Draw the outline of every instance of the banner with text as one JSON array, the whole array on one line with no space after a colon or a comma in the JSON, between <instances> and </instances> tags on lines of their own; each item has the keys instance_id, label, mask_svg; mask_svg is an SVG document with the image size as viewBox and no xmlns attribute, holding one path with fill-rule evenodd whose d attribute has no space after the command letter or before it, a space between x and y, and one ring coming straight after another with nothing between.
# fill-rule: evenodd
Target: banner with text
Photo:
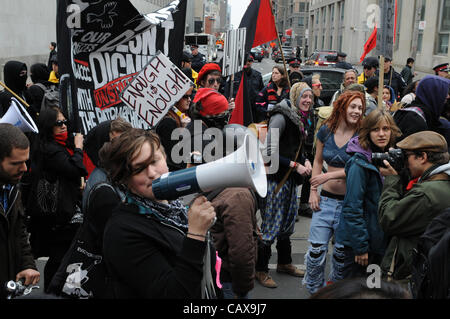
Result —
<instances>
[{"instance_id":1,"label":"banner with text","mask_svg":"<svg viewBox=\"0 0 450 319\"><path fill-rule=\"evenodd\" d=\"M222 75L226 77L236 73L242 70L245 63L244 59L245 57L245 52L246 28L239 28L241 29L231 30L226 32L224 48L223 63L223 70Z\"/></svg>"},{"instance_id":2,"label":"banner with text","mask_svg":"<svg viewBox=\"0 0 450 319\"><path fill-rule=\"evenodd\" d=\"M79 130L84 134L101 122L114 119L120 116L137 128L149 128L149 123L140 117L120 99L121 93L134 78L160 50L177 66L181 58L183 47L187 0L177 0L152 14L140 14L128 0L116 1L102 1L63 0L58 2L57 32L59 69L61 75L70 74L72 93L71 98L63 99L62 108L67 111L73 110Z\"/></svg>"},{"instance_id":3,"label":"banner with text","mask_svg":"<svg viewBox=\"0 0 450 319\"><path fill-rule=\"evenodd\" d=\"M145 121L149 126L154 127L164 116L175 103L182 98L185 92L194 85L192 81L165 56L159 51L156 56L150 60L141 72L132 79L121 93L121 99L137 113L139 117Z\"/></svg>"}]
</instances>

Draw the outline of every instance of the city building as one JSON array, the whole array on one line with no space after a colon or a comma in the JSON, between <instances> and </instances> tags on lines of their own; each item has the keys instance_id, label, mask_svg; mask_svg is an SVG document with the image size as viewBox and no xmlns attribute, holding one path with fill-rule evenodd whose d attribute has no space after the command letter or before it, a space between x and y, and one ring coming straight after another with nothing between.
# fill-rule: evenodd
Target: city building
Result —
<instances>
[{"instance_id":1,"label":"city building","mask_svg":"<svg viewBox=\"0 0 450 319\"><path fill-rule=\"evenodd\" d=\"M216 35L226 31L230 28L230 7L227 0L188 0L187 4L186 25L185 34L194 33L207 33Z\"/></svg>"},{"instance_id":2,"label":"city building","mask_svg":"<svg viewBox=\"0 0 450 319\"><path fill-rule=\"evenodd\" d=\"M398 13L396 39L394 46L393 61L394 65L400 67L405 64L408 57L415 55L416 62L415 67L417 71L431 73L433 66L450 61L450 55L448 49L450 30L450 0L398 0ZM380 28L379 5L379 0L311 0L309 11L308 27L309 43L308 53L310 54L316 49L329 49L343 51L348 54L347 61L357 65L363 52L363 47L373 30L375 21ZM377 55L374 49L368 56ZM414 30L419 33L414 39ZM419 10L418 19L414 18ZM417 47L416 54L414 48Z\"/></svg>"},{"instance_id":3,"label":"city building","mask_svg":"<svg viewBox=\"0 0 450 319\"><path fill-rule=\"evenodd\" d=\"M272 3L275 20L279 34L283 36L286 45L294 47L299 46L304 53L308 52L308 23L310 0L273 0Z\"/></svg>"}]
</instances>

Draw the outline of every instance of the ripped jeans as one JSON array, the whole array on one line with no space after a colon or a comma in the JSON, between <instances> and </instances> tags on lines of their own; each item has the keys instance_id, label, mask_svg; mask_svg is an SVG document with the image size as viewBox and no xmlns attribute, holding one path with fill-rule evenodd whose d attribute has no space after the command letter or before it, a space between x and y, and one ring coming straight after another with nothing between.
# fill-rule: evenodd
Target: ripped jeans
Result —
<instances>
[{"instance_id":1,"label":"ripped jeans","mask_svg":"<svg viewBox=\"0 0 450 319\"><path fill-rule=\"evenodd\" d=\"M326 258L328 251L329 242L332 236L335 232L338 226L342 208L343 201L341 200L320 196L320 211L314 212L311 220L309 237L310 247L305 255L306 273L302 283L306 286L307 290L312 294L321 288L325 286L325 274ZM342 279L344 264L344 247L336 242L333 249L331 271L329 277L329 281L333 282Z\"/></svg>"}]
</instances>

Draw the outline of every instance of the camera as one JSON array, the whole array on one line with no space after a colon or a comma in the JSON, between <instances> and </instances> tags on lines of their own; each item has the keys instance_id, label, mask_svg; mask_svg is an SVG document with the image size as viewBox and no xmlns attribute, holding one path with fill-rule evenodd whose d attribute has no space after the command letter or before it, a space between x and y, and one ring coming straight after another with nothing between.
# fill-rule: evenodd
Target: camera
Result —
<instances>
[{"instance_id":1,"label":"camera","mask_svg":"<svg viewBox=\"0 0 450 319\"><path fill-rule=\"evenodd\" d=\"M402 169L404 168L405 158L404 152L400 149L390 149L388 152L384 153L373 153L372 156L372 163L376 166L381 167L385 167L384 162L382 161L387 160L392 167L398 172Z\"/></svg>"}]
</instances>

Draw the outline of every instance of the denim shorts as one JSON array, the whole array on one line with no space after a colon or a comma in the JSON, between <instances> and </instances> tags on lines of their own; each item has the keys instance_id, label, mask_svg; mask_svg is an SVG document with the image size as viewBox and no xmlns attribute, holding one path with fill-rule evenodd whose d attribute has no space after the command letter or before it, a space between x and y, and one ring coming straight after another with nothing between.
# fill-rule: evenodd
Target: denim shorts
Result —
<instances>
[{"instance_id":1,"label":"denim shorts","mask_svg":"<svg viewBox=\"0 0 450 319\"><path fill-rule=\"evenodd\" d=\"M332 236L336 230L338 226L342 209L343 204L343 200L335 199L323 196L320 196L320 211L314 212L312 218L310 226L309 241L310 243L319 244L327 244Z\"/></svg>"}]
</instances>

